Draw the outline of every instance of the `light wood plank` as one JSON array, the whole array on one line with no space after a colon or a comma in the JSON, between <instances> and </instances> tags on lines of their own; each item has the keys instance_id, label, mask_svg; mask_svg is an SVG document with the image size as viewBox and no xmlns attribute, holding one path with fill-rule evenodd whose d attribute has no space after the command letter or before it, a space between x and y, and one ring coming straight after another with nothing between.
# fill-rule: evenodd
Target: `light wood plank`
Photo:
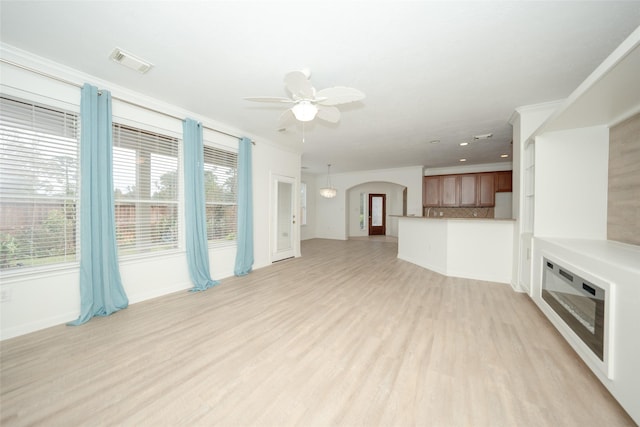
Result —
<instances>
[{"instance_id":1,"label":"light wood plank","mask_svg":"<svg viewBox=\"0 0 640 427\"><path fill-rule=\"evenodd\" d=\"M629 426L632 421L525 295L514 293L509 286L465 279L448 278L397 259L397 244L392 241L336 241L316 239L302 242L302 258L284 261L241 278L226 278L221 285L201 293L182 292L140 303L106 318L96 318L81 327L60 326L1 342L0 393L2 426L45 425L320 425L380 425Z\"/></svg>"},{"instance_id":2,"label":"light wood plank","mask_svg":"<svg viewBox=\"0 0 640 427\"><path fill-rule=\"evenodd\" d=\"M630 118L610 129L608 187L607 239L640 246L640 113Z\"/></svg>"}]
</instances>

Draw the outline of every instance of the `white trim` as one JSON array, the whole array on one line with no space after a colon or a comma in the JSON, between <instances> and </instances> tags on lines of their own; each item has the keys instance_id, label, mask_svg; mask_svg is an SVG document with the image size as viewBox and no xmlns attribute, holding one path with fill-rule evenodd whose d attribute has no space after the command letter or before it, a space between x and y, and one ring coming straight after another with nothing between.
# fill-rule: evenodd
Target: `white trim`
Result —
<instances>
[{"instance_id":1,"label":"white trim","mask_svg":"<svg viewBox=\"0 0 640 427\"><path fill-rule=\"evenodd\" d=\"M425 168L423 172L424 176L429 176L453 174L468 173L493 172L496 171L509 171L513 169L512 162L500 162L496 163L482 164L473 165L457 166L434 168Z\"/></svg>"}]
</instances>

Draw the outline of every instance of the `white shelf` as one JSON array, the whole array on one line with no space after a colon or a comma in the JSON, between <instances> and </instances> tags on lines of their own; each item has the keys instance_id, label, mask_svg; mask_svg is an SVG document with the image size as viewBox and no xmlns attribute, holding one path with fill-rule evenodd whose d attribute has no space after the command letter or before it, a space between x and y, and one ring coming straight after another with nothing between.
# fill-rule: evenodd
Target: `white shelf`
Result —
<instances>
[{"instance_id":1,"label":"white shelf","mask_svg":"<svg viewBox=\"0 0 640 427\"><path fill-rule=\"evenodd\" d=\"M548 242L578 254L593 261L605 262L619 269L640 273L640 247L638 246L607 240L573 239L540 238L541 241Z\"/></svg>"}]
</instances>

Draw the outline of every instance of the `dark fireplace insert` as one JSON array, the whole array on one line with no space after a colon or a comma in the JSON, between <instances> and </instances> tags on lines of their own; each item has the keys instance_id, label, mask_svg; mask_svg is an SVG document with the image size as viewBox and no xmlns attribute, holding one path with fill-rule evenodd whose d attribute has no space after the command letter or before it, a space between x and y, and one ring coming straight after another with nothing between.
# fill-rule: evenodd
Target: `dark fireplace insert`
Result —
<instances>
[{"instance_id":1,"label":"dark fireplace insert","mask_svg":"<svg viewBox=\"0 0 640 427\"><path fill-rule=\"evenodd\" d=\"M605 320L605 290L582 278L563 267L543 257L544 268L542 286L542 297L547 303L600 360L603 360Z\"/></svg>"}]
</instances>

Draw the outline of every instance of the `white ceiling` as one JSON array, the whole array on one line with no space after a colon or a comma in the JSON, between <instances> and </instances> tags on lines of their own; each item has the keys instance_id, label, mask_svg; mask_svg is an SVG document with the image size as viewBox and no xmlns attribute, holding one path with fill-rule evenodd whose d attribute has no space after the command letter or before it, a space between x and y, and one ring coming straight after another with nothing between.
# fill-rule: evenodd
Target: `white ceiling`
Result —
<instances>
[{"instance_id":1,"label":"white ceiling","mask_svg":"<svg viewBox=\"0 0 640 427\"><path fill-rule=\"evenodd\" d=\"M261 138L288 146L302 146L302 164L310 173L326 173L326 163L332 163L332 173L420 165L435 167L460 165L459 158L468 158L467 165L508 161L498 155L511 152L511 127L507 122L516 107L566 98L640 23L640 1L531 2L309 1L208 1L103 1L0 1L0 34L2 42L199 114ZM286 96L282 80L286 72L306 67L312 71L311 80L317 89L334 86L352 86L366 93L365 101L341 106L342 118L337 125L316 121L306 127L304 145L301 126L278 132L277 121L283 106L247 102L243 96ZM108 57L117 46L155 64L149 73L141 75L113 62ZM494 133L492 139L473 142L472 135Z\"/></svg>"}]
</instances>

